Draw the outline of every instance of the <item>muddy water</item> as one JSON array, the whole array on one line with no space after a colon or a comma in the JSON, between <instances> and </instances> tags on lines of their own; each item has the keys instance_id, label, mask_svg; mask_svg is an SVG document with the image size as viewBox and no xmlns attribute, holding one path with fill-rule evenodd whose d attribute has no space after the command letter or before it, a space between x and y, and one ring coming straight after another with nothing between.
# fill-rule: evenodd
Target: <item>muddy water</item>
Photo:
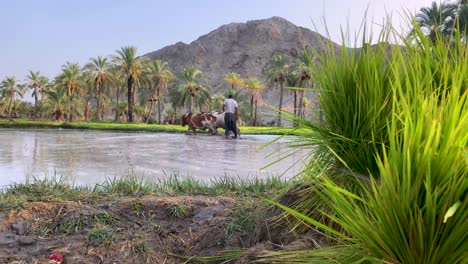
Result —
<instances>
[{"instance_id":1,"label":"muddy water","mask_svg":"<svg viewBox=\"0 0 468 264\"><path fill-rule=\"evenodd\" d=\"M265 169L260 168L286 155L283 150L270 157L268 155L285 147L287 139L283 139L259 150L262 145L278 137L263 135L245 135L239 140L226 140L221 136L173 134L163 133L115 132L88 130L28 129L0 129L0 187L15 182L20 182L31 176L41 178L47 175L57 175L65 177L80 185L104 182L106 177L121 177L133 173L151 180L161 179L176 174L183 176L189 175L204 181L214 178L227 176L244 178L261 177L284 174L283 177L289 178L300 171L301 165L297 164L287 171L290 165L302 159L306 151L297 153Z\"/></svg>"}]
</instances>

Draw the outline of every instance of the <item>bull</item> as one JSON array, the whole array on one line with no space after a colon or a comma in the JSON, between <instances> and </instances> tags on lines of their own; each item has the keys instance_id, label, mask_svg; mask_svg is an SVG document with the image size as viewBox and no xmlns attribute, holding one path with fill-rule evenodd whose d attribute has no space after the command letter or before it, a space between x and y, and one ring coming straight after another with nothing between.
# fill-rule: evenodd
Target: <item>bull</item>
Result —
<instances>
[{"instance_id":1,"label":"bull","mask_svg":"<svg viewBox=\"0 0 468 264\"><path fill-rule=\"evenodd\" d=\"M216 120L216 116L213 115L209 113L194 113L190 113L182 116L181 125L183 126L188 125L188 129L187 133L189 133L191 129L195 135L196 133L196 129L204 130L209 129L210 133L213 135L217 133L215 129Z\"/></svg>"}]
</instances>

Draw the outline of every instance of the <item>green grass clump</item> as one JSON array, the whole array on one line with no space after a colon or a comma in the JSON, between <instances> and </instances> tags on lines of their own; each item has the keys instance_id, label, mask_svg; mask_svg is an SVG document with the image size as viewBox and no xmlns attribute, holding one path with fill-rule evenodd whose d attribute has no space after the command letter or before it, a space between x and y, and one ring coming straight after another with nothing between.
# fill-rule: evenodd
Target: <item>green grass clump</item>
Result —
<instances>
[{"instance_id":1,"label":"green grass clump","mask_svg":"<svg viewBox=\"0 0 468 264\"><path fill-rule=\"evenodd\" d=\"M116 221L116 219L112 216L109 214L105 212L101 212L94 215L94 221L102 225L111 225L115 223Z\"/></svg>"},{"instance_id":2,"label":"green grass clump","mask_svg":"<svg viewBox=\"0 0 468 264\"><path fill-rule=\"evenodd\" d=\"M223 177L217 179L213 179L209 182L203 182L191 177L180 177L176 175L172 175L165 179L152 182L132 174L126 177L107 178L103 183L97 184L93 187L87 186L76 186L68 181L63 177L55 176L42 178L29 178L23 183L16 183L6 187L0 193L0 210L18 209L23 207L29 202L41 201L45 202L56 201L77 201L81 202L94 203L113 195L120 196L139 196L151 194L176 195L202 195L263 196L272 197L278 194L287 188L291 183L278 177L270 177L263 179L254 178L250 179L231 178Z\"/></svg>"},{"instance_id":3,"label":"green grass clump","mask_svg":"<svg viewBox=\"0 0 468 264\"><path fill-rule=\"evenodd\" d=\"M28 202L35 201L51 201L70 200L74 201L85 200L91 201L96 198L96 194L93 194L89 188L81 186L75 186L66 180L65 178L55 175L50 177L46 177L42 179L36 178L30 178L28 177L24 183L16 183L6 187L0 194L0 208L8 209L19 208L23 207L27 199Z\"/></svg>"},{"instance_id":4,"label":"green grass clump","mask_svg":"<svg viewBox=\"0 0 468 264\"><path fill-rule=\"evenodd\" d=\"M80 216L78 217L74 217L69 219L65 219L61 220L61 223L55 228L55 232L59 234L72 234L77 233L83 230L88 227L89 227L91 220L84 216Z\"/></svg>"},{"instance_id":5,"label":"green grass clump","mask_svg":"<svg viewBox=\"0 0 468 264\"><path fill-rule=\"evenodd\" d=\"M279 193L287 187L291 183L278 177L268 177L264 179L255 178L251 179L231 178L223 177L212 179L207 183L196 179L192 177L181 177L175 174L168 176L168 178L152 182L132 174L126 177L114 178L107 178L104 183L96 185L93 190L96 192L107 193L119 195L141 195L153 193L176 195L259 195L271 197Z\"/></svg>"},{"instance_id":6,"label":"green grass clump","mask_svg":"<svg viewBox=\"0 0 468 264\"><path fill-rule=\"evenodd\" d=\"M241 241L245 241L252 236L256 226L256 222L260 217L259 212L249 210L244 208L240 208L235 214L233 223L230 224L226 230L226 239L231 239L235 235L239 235Z\"/></svg>"},{"instance_id":7,"label":"green grass clump","mask_svg":"<svg viewBox=\"0 0 468 264\"><path fill-rule=\"evenodd\" d=\"M392 91L391 84L392 80L391 69L387 53L390 48L389 44L383 43L369 49L348 49L344 44L338 52L331 46L325 54L317 53L316 57L319 62L311 61L310 65L314 73L317 89L317 98L320 103L320 108L315 119L309 120L293 117L289 117L300 124L301 133L295 145L315 147L314 161L321 162L321 166L330 166L334 169L344 171L350 174L356 173L367 176L378 176L378 170L376 154L382 153L382 148L388 144L388 136L386 132L387 122L391 115L392 99ZM388 38L385 31L380 40L384 41Z\"/></svg>"},{"instance_id":8,"label":"green grass clump","mask_svg":"<svg viewBox=\"0 0 468 264\"><path fill-rule=\"evenodd\" d=\"M188 216L189 214L189 207L185 206L187 205L179 204L175 204L167 207L167 211L170 217L179 218L183 218Z\"/></svg>"},{"instance_id":9,"label":"green grass clump","mask_svg":"<svg viewBox=\"0 0 468 264\"><path fill-rule=\"evenodd\" d=\"M127 177L123 177L117 178L118 177L110 178L106 178L105 183L95 185L93 190L96 192L108 193L122 195L141 195L150 193L154 189L154 185L150 182L144 180L144 179L133 174L132 174Z\"/></svg>"},{"instance_id":10,"label":"green grass clump","mask_svg":"<svg viewBox=\"0 0 468 264\"><path fill-rule=\"evenodd\" d=\"M113 231L111 229L107 228L94 228L89 231L87 236L87 240L89 244L96 246L104 245L105 246L109 246L111 243L113 235Z\"/></svg>"},{"instance_id":11,"label":"green grass clump","mask_svg":"<svg viewBox=\"0 0 468 264\"><path fill-rule=\"evenodd\" d=\"M468 181L468 47L459 37L434 43L416 29L416 42L404 42L404 46L389 46L385 43L372 48L367 47L359 53L327 57L331 62L326 61L315 72L324 119L298 120L302 127L310 130L308 142L318 150L315 154L317 163L311 164L305 185L307 192L290 208L274 202L292 216L319 230L330 239L332 246L296 252L265 252L259 262L267 263L466 263L468 248L468 234L465 230L468 225L467 199ZM383 53L384 48L392 53Z\"/></svg>"}]
</instances>

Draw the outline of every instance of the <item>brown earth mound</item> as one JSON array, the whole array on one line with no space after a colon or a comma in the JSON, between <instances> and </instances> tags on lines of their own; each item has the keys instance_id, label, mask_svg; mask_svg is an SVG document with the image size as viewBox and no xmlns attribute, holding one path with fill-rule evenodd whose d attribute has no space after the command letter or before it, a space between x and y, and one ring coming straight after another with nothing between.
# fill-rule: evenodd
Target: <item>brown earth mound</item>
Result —
<instances>
[{"instance_id":1,"label":"brown earth mound","mask_svg":"<svg viewBox=\"0 0 468 264\"><path fill-rule=\"evenodd\" d=\"M0 263L56 263L48 260L48 256L53 253L59 253L65 257L64 263L193 263L197 261L189 256L214 256L226 250L242 249L242 255L229 262L218 261L218 263L249 263L263 250L297 249L313 247L314 238L306 235L299 238L290 233L285 226L273 226L267 221L279 211L251 201L247 204L229 197L191 196L164 197L156 196L145 196L133 198L118 198L106 199L93 205L76 202L30 202L21 210L0 211Z\"/></svg>"},{"instance_id":2,"label":"brown earth mound","mask_svg":"<svg viewBox=\"0 0 468 264\"><path fill-rule=\"evenodd\" d=\"M179 256L210 255L226 247L227 242L232 246L242 246L232 241L227 241L226 232L237 203L234 199L226 197L206 197L202 196L166 197L147 196L139 198L124 198L94 205L85 205L75 202L65 202L49 203L37 202L29 203L25 209L0 213L0 263L49 263L48 257L53 251L64 255L67 263L178 263L187 261Z\"/></svg>"}]
</instances>

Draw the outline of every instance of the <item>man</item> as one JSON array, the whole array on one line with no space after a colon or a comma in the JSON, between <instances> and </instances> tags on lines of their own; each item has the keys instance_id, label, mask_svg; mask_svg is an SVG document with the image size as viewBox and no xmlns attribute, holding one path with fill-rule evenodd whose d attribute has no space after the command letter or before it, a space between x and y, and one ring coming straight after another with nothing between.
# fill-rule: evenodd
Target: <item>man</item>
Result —
<instances>
[{"instance_id":1,"label":"man","mask_svg":"<svg viewBox=\"0 0 468 264\"><path fill-rule=\"evenodd\" d=\"M238 134L237 135L236 116L238 116L238 105L236 101L233 98L232 94L229 94L227 99L224 100L223 109L225 113L224 119L225 125L225 136L227 139L229 135L229 131L233 131L234 135L234 138L237 138Z\"/></svg>"}]
</instances>

